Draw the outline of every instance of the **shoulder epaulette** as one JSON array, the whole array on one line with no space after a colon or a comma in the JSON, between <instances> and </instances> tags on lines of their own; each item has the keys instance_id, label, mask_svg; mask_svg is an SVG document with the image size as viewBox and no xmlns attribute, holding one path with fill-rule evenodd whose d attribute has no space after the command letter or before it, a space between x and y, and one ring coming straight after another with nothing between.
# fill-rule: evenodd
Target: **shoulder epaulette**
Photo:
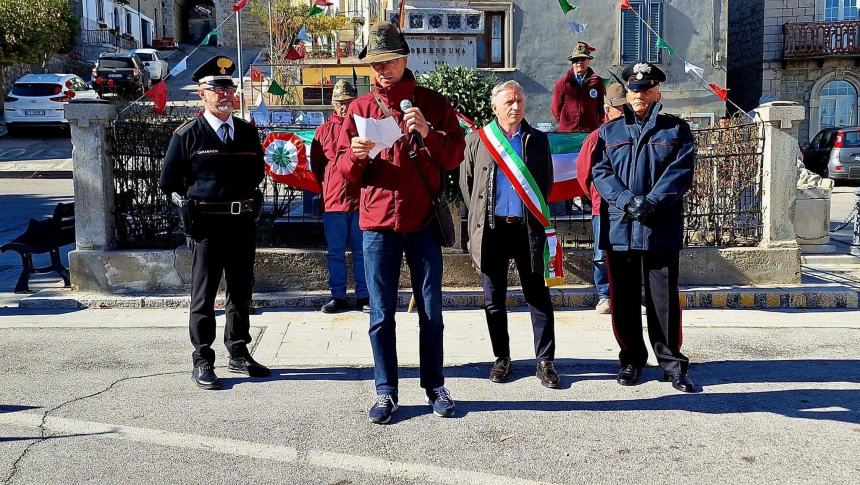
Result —
<instances>
[{"instance_id":1,"label":"shoulder epaulette","mask_svg":"<svg viewBox=\"0 0 860 485\"><path fill-rule=\"evenodd\" d=\"M180 125L175 129L173 133L176 134L184 134L190 127L193 123L197 121L197 117L193 119L189 120L184 123Z\"/></svg>"}]
</instances>

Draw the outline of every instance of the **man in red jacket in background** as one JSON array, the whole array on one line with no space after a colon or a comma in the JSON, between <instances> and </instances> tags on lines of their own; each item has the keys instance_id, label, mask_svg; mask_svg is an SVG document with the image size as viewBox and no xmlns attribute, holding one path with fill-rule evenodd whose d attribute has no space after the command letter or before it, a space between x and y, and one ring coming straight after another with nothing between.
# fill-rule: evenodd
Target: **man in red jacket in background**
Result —
<instances>
[{"instance_id":1,"label":"man in red jacket in background","mask_svg":"<svg viewBox=\"0 0 860 485\"><path fill-rule=\"evenodd\" d=\"M568 59L572 65L566 74L556 81L552 94L551 107L552 113L558 123L557 132L590 132L596 130L603 122L604 115L603 106L603 99L606 93L604 79L596 75L589 65L593 57L590 53L596 50L585 42L579 41Z\"/></svg>"},{"instance_id":2,"label":"man in red jacket in background","mask_svg":"<svg viewBox=\"0 0 860 485\"><path fill-rule=\"evenodd\" d=\"M340 80L334 86L332 96L333 115L316 130L311 148L311 167L317 179L321 184L324 209L323 216L323 224L328 251L327 256L327 265L332 299L320 309L326 313L336 313L350 309L346 299L347 277L347 267L345 253L348 241L352 252L353 272L356 288L356 309L370 312L363 260L363 246L362 233L359 227L358 202L361 190L357 184L349 183L335 167L337 147L345 114L349 105L357 96L357 89L345 80Z\"/></svg>"},{"instance_id":3,"label":"man in red jacket in background","mask_svg":"<svg viewBox=\"0 0 860 485\"><path fill-rule=\"evenodd\" d=\"M374 373L377 398L368 412L369 421L379 424L387 423L398 407L398 367L395 336L395 314L397 309L401 262L404 254L410 270L412 287L419 319L419 366L420 384L435 415L448 418L454 414L454 403L444 385L443 366L443 327L441 303L442 258L440 239L431 202L441 188L444 172L456 168L464 158L465 140L453 107L445 97L432 90L417 86L413 73L406 67L409 48L401 32L390 22L378 22L371 25L368 44L358 57L371 65L376 77L372 92L357 98L348 108L338 145L337 168L347 179L361 186L360 209L360 226L364 233L364 259L371 305L369 334L375 363ZM377 119L392 117L404 134L392 146L370 156L375 144L371 139L359 137L354 116ZM407 100L413 107L400 108Z\"/></svg>"},{"instance_id":4,"label":"man in red jacket in background","mask_svg":"<svg viewBox=\"0 0 860 485\"><path fill-rule=\"evenodd\" d=\"M592 169L592 156L598 137L598 132L596 128L584 141L577 159L577 180L585 193L590 197L592 205L592 222L594 238L593 262L594 274L593 272L594 282L598 295L598 303L595 309L599 314L609 314L611 309L610 301L608 269L606 265L606 257L604 251L598 248L597 236L600 232L599 226L600 220L600 195L593 184ZM606 121L610 121L621 117L623 113L622 107L626 102L626 92L622 84L614 83L607 88L604 100L604 106Z\"/></svg>"}]
</instances>

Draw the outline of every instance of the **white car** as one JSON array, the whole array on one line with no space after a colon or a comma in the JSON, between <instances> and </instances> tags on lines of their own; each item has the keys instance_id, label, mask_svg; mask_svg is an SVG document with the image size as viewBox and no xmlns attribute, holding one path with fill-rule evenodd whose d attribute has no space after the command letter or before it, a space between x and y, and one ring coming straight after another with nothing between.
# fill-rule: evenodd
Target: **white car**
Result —
<instances>
[{"instance_id":1,"label":"white car","mask_svg":"<svg viewBox=\"0 0 860 485\"><path fill-rule=\"evenodd\" d=\"M26 128L52 126L68 129L68 122L65 118L65 105L73 99L82 98L97 98L96 93L79 77L73 74L27 74L16 81L5 98L4 105L4 117L8 134L14 136L20 133Z\"/></svg>"},{"instance_id":2,"label":"white car","mask_svg":"<svg viewBox=\"0 0 860 485\"><path fill-rule=\"evenodd\" d=\"M169 72L168 63L158 49L142 48L133 51L144 64L150 74L150 78L154 82L163 80Z\"/></svg>"}]
</instances>

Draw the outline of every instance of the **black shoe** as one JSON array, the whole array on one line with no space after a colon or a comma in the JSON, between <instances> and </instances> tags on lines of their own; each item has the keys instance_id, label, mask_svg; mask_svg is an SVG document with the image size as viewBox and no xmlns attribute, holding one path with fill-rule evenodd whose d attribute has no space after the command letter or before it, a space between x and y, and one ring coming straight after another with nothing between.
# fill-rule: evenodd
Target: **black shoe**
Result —
<instances>
[{"instance_id":1,"label":"black shoe","mask_svg":"<svg viewBox=\"0 0 860 485\"><path fill-rule=\"evenodd\" d=\"M560 379L558 374L554 368L553 362L548 360L542 360L537 366L536 376L541 382L542 386L552 389L558 389L560 385Z\"/></svg>"},{"instance_id":2,"label":"black shoe","mask_svg":"<svg viewBox=\"0 0 860 485\"><path fill-rule=\"evenodd\" d=\"M370 311L369 298L365 297L366 298L357 298L356 301L355 308L365 313L370 313Z\"/></svg>"},{"instance_id":3,"label":"black shoe","mask_svg":"<svg viewBox=\"0 0 860 485\"><path fill-rule=\"evenodd\" d=\"M195 367L192 372L192 378L199 387L204 389L211 390L221 389L221 382L215 373L212 365L207 363Z\"/></svg>"},{"instance_id":4,"label":"black shoe","mask_svg":"<svg viewBox=\"0 0 860 485\"><path fill-rule=\"evenodd\" d=\"M627 386L632 386L637 384L641 376L642 368L631 365L624 365L617 375L617 381L620 385Z\"/></svg>"},{"instance_id":5,"label":"black shoe","mask_svg":"<svg viewBox=\"0 0 860 485\"><path fill-rule=\"evenodd\" d=\"M489 377L490 382L499 383L507 382L511 369L511 358L498 358L495 362L491 370Z\"/></svg>"},{"instance_id":6,"label":"black shoe","mask_svg":"<svg viewBox=\"0 0 860 485\"><path fill-rule=\"evenodd\" d=\"M664 382L671 382L673 388L679 391L687 393L695 393L695 386L693 382L686 372L680 372L675 374L664 373Z\"/></svg>"},{"instance_id":7,"label":"black shoe","mask_svg":"<svg viewBox=\"0 0 860 485\"><path fill-rule=\"evenodd\" d=\"M320 308L322 312L331 314L346 311L350 309L349 305L346 300L342 299L334 298Z\"/></svg>"},{"instance_id":8,"label":"black shoe","mask_svg":"<svg viewBox=\"0 0 860 485\"><path fill-rule=\"evenodd\" d=\"M267 367L260 364L248 355L247 357L231 358L228 363L228 371L235 373L244 374L253 377L266 377L270 376L271 372Z\"/></svg>"}]
</instances>

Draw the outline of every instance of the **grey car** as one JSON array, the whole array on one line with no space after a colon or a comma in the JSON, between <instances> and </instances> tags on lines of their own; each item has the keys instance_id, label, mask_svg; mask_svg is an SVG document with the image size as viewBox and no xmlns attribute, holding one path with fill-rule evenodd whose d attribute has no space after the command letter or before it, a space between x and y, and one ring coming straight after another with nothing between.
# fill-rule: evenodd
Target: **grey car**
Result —
<instances>
[{"instance_id":1,"label":"grey car","mask_svg":"<svg viewBox=\"0 0 860 485\"><path fill-rule=\"evenodd\" d=\"M810 170L823 176L835 179L860 179L860 126L849 127L829 128L821 130L813 139L809 146L804 151L804 165Z\"/></svg>"}]
</instances>

